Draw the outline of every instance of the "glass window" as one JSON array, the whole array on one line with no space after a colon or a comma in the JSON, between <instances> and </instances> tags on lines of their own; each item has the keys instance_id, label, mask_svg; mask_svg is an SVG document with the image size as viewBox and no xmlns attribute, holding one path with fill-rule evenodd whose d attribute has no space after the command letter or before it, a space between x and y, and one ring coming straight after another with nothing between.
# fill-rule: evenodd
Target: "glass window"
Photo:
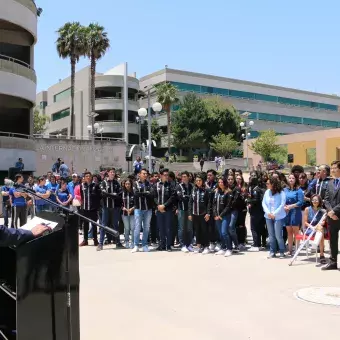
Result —
<instances>
[{"instance_id":1,"label":"glass window","mask_svg":"<svg viewBox=\"0 0 340 340\"><path fill-rule=\"evenodd\" d=\"M320 126L322 125L322 121L318 119L307 118L303 118L303 124L307 125Z\"/></svg>"},{"instance_id":2,"label":"glass window","mask_svg":"<svg viewBox=\"0 0 340 340\"><path fill-rule=\"evenodd\" d=\"M319 106L320 109L335 111L338 111L338 106L329 104L320 103Z\"/></svg>"},{"instance_id":3,"label":"glass window","mask_svg":"<svg viewBox=\"0 0 340 340\"><path fill-rule=\"evenodd\" d=\"M338 122L334 121L323 120L322 122L322 126L327 127L332 127L337 128L338 126Z\"/></svg>"},{"instance_id":4,"label":"glass window","mask_svg":"<svg viewBox=\"0 0 340 340\"><path fill-rule=\"evenodd\" d=\"M233 90L229 90L229 95L233 97L245 98L250 99L255 99L255 94L253 93L241 91Z\"/></svg>"},{"instance_id":5,"label":"glass window","mask_svg":"<svg viewBox=\"0 0 340 340\"><path fill-rule=\"evenodd\" d=\"M40 104L40 109L45 109L47 105L47 102L45 101L41 101Z\"/></svg>"},{"instance_id":6,"label":"glass window","mask_svg":"<svg viewBox=\"0 0 340 340\"><path fill-rule=\"evenodd\" d=\"M255 99L258 100L267 101L276 102L278 101L278 97L269 95L259 94L256 93L255 95Z\"/></svg>"},{"instance_id":7,"label":"glass window","mask_svg":"<svg viewBox=\"0 0 340 340\"><path fill-rule=\"evenodd\" d=\"M51 115L52 121L55 121L66 117L70 115L70 109L67 109L60 111Z\"/></svg>"},{"instance_id":8,"label":"glass window","mask_svg":"<svg viewBox=\"0 0 340 340\"><path fill-rule=\"evenodd\" d=\"M309 101L300 100L300 106L307 107L311 107L312 105L313 104Z\"/></svg>"},{"instance_id":9,"label":"glass window","mask_svg":"<svg viewBox=\"0 0 340 340\"><path fill-rule=\"evenodd\" d=\"M224 96L229 96L229 91L228 89L214 88L213 89L213 93L216 94Z\"/></svg>"},{"instance_id":10,"label":"glass window","mask_svg":"<svg viewBox=\"0 0 340 340\"><path fill-rule=\"evenodd\" d=\"M71 96L71 88L69 88L55 95L54 96L54 102L58 102L67 98Z\"/></svg>"},{"instance_id":11,"label":"glass window","mask_svg":"<svg viewBox=\"0 0 340 340\"><path fill-rule=\"evenodd\" d=\"M302 124L302 118L300 117L288 116L283 115L279 116L281 117L281 122L285 123Z\"/></svg>"},{"instance_id":12,"label":"glass window","mask_svg":"<svg viewBox=\"0 0 340 340\"><path fill-rule=\"evenodd\" d=\"M278 97L278 102L283 104L290 105L298 106L300 105L299 100L295 99L286 98L282 97Z\"/></svg>"}]
</instances>

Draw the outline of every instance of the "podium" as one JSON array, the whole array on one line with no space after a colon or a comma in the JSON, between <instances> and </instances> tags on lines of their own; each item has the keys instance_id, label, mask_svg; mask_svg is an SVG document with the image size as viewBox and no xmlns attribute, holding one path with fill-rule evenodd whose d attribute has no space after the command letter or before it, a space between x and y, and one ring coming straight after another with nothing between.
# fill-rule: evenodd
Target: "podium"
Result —
<instances>
[{"instance_id":1,"label":"podium","mask_svg":"<svg viewBox=\"0 0 340 340\"><path fill-rule=\"evenodd\" d=\"M52 212L41 212L37 217L59 223L51 233L14 248L0 248L0 339L15 340L80 340L79 311L79 262L77 216L70 214L67 218Z\"/></svg>"}]
</instances>

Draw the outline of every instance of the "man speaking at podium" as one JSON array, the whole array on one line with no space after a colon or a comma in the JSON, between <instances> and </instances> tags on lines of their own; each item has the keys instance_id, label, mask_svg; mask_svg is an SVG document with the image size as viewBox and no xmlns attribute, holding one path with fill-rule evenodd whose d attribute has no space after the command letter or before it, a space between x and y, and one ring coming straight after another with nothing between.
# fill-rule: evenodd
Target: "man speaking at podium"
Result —
<instances>
[{"instance_id":1,"label":"man speaking at podium","mask_svg":"<svg viewBox=\"0 0 340 340\"><path fill-rule=\"evenodd\" d=\"M40 236L49 229L49 227L41 224L37 224L33 229L29 231L29 230L9 228L3 227L5 226L0 226L0 247L6 247L17 246L23 243L25 243L35 238Z\"/></svg>"}]
</instances>

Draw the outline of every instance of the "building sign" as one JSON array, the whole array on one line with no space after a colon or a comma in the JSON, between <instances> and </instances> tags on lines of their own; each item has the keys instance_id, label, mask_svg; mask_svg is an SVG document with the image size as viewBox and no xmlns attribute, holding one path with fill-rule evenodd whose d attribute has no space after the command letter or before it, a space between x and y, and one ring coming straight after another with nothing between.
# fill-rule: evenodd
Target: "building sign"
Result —
<instances>
[{"instance_id":1,"label":"building sign","mask_svg":"<svg viewBox=\"0 0 340 340\"><path fill-rule=\"evenodd\" d=\"M90 152L102 152L105 148L105 151L112 152L114 151L114 147L110 146L106 146L100 147L101 146L83 145L69 145L65 144L63 145L43 145L37 146L37 151L42 151L63 152L81 152L85 153Z\"/></svg>"}]
</instances>

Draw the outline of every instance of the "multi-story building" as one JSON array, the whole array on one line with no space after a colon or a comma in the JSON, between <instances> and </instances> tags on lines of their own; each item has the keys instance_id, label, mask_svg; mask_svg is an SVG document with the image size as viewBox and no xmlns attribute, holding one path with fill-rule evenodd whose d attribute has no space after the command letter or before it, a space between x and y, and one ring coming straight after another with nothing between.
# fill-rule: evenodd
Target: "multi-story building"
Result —
<instances>
[{"instance_id":1,"label":"multi-story building","mask_svg":"<svg viewBox=\"0 0 340 340\"><path fill-rule=\"evenodd\" d=\"M256 137L259 131L269 129L273 129L280 134L288 134L300 132L305 132L340 127L340 114L339 110L340 102L340 97L334 95L330 95L258 83L202 74L166 68L143 77L140 80L140 88L149 87L164 82L169 82L175 85L178 89L180 98L189 93L194 93L203 97L214 96L218 96L233 105L241 114L246 111L250 112L249 118L255 122L251 137ZM166 127L166 116L160 116L158 119L160 125ZM151 102L156 100L154 92ZM176 110L179 106L177 105L172 109ZM146 106L145 102L140 105Z\"/></svg>"},{"instance_id":2,"label":"multi-story building","mask_svg":"<svg viewBox=\"0 0 340 340\"><path fill-rule=\"evenodd\" d=\"M9 167L13 167L18 158L23 158L25 166L25 170L35 171L35 146L33 141L29 139L32 132L33 124L32 113L33 115L33 108L36 98L36 75L34 69L34 46L37 40L37 9L35 3L31 0L0 0L0 132L0 150L1 156L0 171L8 171Z\"/></svg>"},{"instance_id":3,"label":"multi-story building","mask_svg":"<svg viewBox=\"0 0 340 340\"><path fill-rule=\"evenodd\" d=\"M123 98L124 88L124 65L120 65L104 73L97 73L95 81L95 113L98 114L95 118L95 122L99 124L99 130L97 130L97 134L102 137L107 137L120 139L124 139L124 102ZM51 136L68 136L70 127L71 85L71 80L69 76L68 78L61 80L46 91L41 92L37 94L36 105L41 111L50 117L50 122L45 133ZM91 121L90 97L90 67L86 67L76 73L75 82L75 97L74 102L75 124L75 136L78 138L88 137L90 133L87 128ZM127 76L128 94L128 125L129 143L134 144L139 144L139 127L136 123L137 112L139 107L138 97L139 87L139 82L135 74Z\"/></svg>"}]
</instances>

